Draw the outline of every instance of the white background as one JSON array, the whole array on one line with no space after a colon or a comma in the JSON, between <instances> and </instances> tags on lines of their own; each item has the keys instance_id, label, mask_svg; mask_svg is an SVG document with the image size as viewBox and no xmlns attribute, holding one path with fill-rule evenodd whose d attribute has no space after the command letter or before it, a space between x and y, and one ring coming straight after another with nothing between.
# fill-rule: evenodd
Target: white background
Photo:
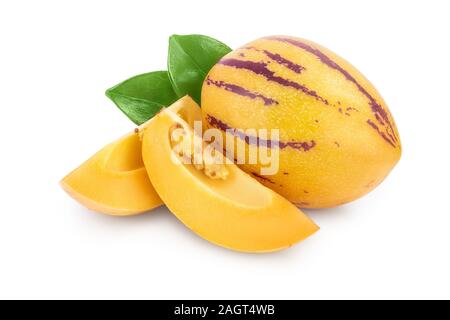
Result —
<instances>
[{"instance_id":1,"label":"white background","mask_svg":"<svg viewBox=\"0 0 450 320\"><path fill-rule=\"evenodd\" d=\"M294 298L450 298L450 222L449 197L450 82L449 1L441 1L172 1L17 1L1 1L0 8L0 278L0 298ZM58 182L63 176L107 143L135 128L104 95L105 89L135 74L165 68L168 36L174 33L183 34L196 33L207 34L235 47L265 35L282 34L304 37L323 44L352 62L374 83L387 101L399 127L404 149L402 160L385 182L371 194L353 203L336 209L306 211L322 227L319 232L303 243L283 252L261 255L235 253L212 245L190 232L164 208L142 216L127 218L115 218L92 213L80 206L59 189ZM188 190L178 190L188 198Z\"/></svg>"}]
</instances>

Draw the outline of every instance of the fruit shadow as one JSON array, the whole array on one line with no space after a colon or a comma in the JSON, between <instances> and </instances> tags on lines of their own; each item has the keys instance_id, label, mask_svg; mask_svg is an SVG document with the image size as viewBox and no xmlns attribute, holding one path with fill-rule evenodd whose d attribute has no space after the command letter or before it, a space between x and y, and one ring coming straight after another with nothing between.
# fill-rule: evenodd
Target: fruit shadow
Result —
<instances>
[{"instance_id":1,"label":"fruit shadow","mask_svg":"<svg viewBox=\"0 0 450 320\"><path fill-rule=\"evenodd\" d=\"M341 219L355 211L354 205L350 204L346 204L340 206L331 208L315 209L299 209L301 210L314 221L319 220Z\"/></svg>"},{"instance_id":2,"label":"fruit shadow","mask_svg":"<svg viewBox=\"0 0 450 320\"><path fill-rule=\"evenodd\" d=\"M353 203L351 204L347 204L332 208L316 209L301 209L308 217L314 221L314 223L320 227L320 230L315 234L320 236L320 232L321 233L330 228L334 229L338 227L346 221L351 221L356 215L360 210L358 205Z\"/></svg>"},{"instance_id":3,"label":"fruit shadow","mask_svg":"<svg viewBox=\"0 0 450 320\"><path fill-rule=\"evenodd\" d=\"M162 222L166 220L174 218L165 206L161 206L150 211L135 215L125 216L116 216L99 213L92 210L87 209L83 207L79 207L78 213L82 214L85 218L90 220L89 223L96 223L101 225L110 227L115 228L126 228L149 223L155 223Z\"/></svg>"}]
</instances>

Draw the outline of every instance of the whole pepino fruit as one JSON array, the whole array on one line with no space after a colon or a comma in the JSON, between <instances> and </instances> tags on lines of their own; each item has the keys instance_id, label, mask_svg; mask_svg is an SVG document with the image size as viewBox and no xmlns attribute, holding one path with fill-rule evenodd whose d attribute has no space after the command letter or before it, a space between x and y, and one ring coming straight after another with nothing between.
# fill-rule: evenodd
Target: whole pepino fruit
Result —
<instances>
[{"instance_id":1,"label":"whole pepino fruit","mask_svg":"<svg viewBox=\"0 0 450 320\"><path fill-rule=\"evenodd\" d=\"M227 138L246 144L245 151L247 155L262 144L278 148L279 154L279 170L273 175L261 175L262 162L241 164L241 168L258 179L262 183L301 207L312 208L332 207L352 201L368 193L383 181L401 157L401 143L396 125L383 99L374 87L359 71L346 61L329 50L313 42L288 36L273 36L259 39L235 50L224 57L211 69L204 82L201 96L203 120L206 127L220 129ZM279 137L276 142L252 136L247 129L279 129Z\"/></svg>"}]
</instances>

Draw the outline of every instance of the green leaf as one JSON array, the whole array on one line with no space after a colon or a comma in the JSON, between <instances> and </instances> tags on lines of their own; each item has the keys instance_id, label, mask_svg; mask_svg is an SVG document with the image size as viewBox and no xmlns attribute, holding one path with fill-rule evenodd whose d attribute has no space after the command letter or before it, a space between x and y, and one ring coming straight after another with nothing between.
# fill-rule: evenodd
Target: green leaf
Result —
<instances>
[{"instance_id":1,"label":"green leaf","mask_svg":"<svg viewBox=\"0 0 450 320\"><path fill-rule=\"evenodd\" d=\"M225 55L231 51L229 47L222 43L212 38L201 35L172 35L169 40L168 67L169 77L175 91L180 98L186 95L190 95L196 102L200 104L201 90L202 84L207 74L214 65Z\"/></svg>"},{"instance_id":2,"label":"green leaf","mask_svg":"<svg viewBox=\"0 0 450 320\"><path fill-rule=\"evenodd\" d=\"M106 94L128 118L138 125L142 124L151 118L163 108L170 105L178 99L178 98L172 87L167 71L156 71L135 76L107 90Z\"/></svg>"}]
</instances>

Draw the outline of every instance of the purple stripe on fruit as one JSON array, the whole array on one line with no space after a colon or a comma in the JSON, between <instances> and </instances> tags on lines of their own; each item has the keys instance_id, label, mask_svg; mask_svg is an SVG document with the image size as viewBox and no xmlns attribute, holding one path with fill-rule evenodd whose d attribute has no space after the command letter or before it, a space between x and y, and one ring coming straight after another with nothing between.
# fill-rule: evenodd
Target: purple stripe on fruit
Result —
<instances>
[{"instance_id":1,"label":"purple stripe on fruit","mask_svg":"<svg viewBox=\"0 0 450 320\"><path fill-rule=\"evenodd\" d=\"M261 146L269 148L273 148L277 146L281 149L290 148L300 151L306 152L310 150L316 146L316 141L312 140L308 142L304 141L293 141L287 142L272 140L261 139L261 138L249 135L242 131L232 127L220 120L208 114L206 117L207 122L213 127L222 131L227 132L251 145L257 146Z\"/></svg>"},{"instance_id":2,"label":"purple stripe on fruit","mask_svg":"<svg viewBox=\"0 0 450 320\"><path fill-rule=\"evenodd\" d=\"M217 87L236 94L253 99L257 99L258 98L264 101L264 105L268 106L276 104L278 106L279 102L271 98L269 98L259 93L252 92L240 86L233 84L227 83L223 81L212 80L209 76L206 80L206 84L209 85L213 85Z\"/></svg>"},{"instance_id":3,"label":"purple stripe on fruit","mask_svg":"<svg viewBox=\"0 0 450 320\"><path fill-rule=\"evenodd\" d=\"M231 58L226 58L219 61L219 64L240 69L244 69L265 77L269 81L275 82L279 84L287 87L291 87L304 93L322 102L327 105L329 105L328 101L317 94L317 92L309 89L306 87L298 83L275 75L276 74L267 67L267 63L263 62L259 62L247 61Z\"/></svg>"}]
</instances>

